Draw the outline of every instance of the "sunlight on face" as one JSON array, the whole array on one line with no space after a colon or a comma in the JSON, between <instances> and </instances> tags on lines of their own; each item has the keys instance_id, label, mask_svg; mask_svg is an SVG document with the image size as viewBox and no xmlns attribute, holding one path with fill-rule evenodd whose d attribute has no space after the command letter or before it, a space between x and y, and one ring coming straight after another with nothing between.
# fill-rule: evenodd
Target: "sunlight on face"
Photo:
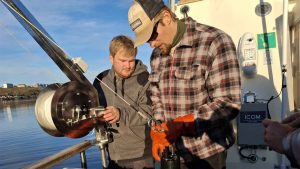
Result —
<instances>
[{"instance_id":1,"label":"sunlight on face","mask_svg":"<svg viewBox=\"0 0 300 169\"><path fill-rule=\"evenodd\" d=\"M110 56L110 60L113 66L113 68L117 75L122 78L128 78L133 72L135 68L135 59L136 59L135 55L129 55L127 51L123 49L120 49L113 58L113 56Z\"/></svg>"},{"instance_id":2,"label":"sunlight on face","mask_svg":"<svg viewBox=\"0 0 300 169\"><path fill-rule=\"evenodd\" d=\"M159 23L156 28L155 30L157 33L157 34L156 38L149 41L148 42L152 48L158 48L160 49L162 54L164 55L168 55L170 52L172 45L173 38L171 30L169 29L169 25L164 24L160 23Z\"/></svg>"}]
</instances>

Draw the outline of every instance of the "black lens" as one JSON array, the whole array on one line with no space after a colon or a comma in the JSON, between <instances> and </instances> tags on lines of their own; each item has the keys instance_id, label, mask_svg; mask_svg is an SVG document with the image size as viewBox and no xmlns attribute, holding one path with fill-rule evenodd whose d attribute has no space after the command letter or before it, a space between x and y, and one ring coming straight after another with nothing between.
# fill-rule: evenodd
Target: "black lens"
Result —
<instances>
[{"instance_id":1,"label":"black lens","mask_svg":"<svg viewBox=\"0 0 300 169\"><path fill-rule=\"evenodd\" d=\"M157 31L158 23L160 22L157 22L154 27L152 32L151 36L147 42L153 41L157 38L158 34Z\"/></svg>"}]
</instances>

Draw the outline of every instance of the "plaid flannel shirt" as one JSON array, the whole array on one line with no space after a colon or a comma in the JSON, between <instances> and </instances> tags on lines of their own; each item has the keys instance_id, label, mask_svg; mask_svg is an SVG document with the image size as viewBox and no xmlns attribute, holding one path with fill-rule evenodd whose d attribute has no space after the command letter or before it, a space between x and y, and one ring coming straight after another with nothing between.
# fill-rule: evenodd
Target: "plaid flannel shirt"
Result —
<instances>
[{"instance_id":1,"label":"plaid flannel shirt","mask_svg":"<svg viewBox=\"0 0 300 169\"><path fill-rule=\"evenodd\" d=\"M150 62L152 71L149 77L151 84L150 90L153 103L154 117L159 120L167 121L183 115L194 114L198 137L187 137L183 136L176 141L176 147L180 155L185 161L189 161L196 157L201 159L206 158L223 151L229 147L234 143L234 133L232 127L231 120L235 118L239 112L240 108L240 87L241 87L239 67L234 44L229 36L221 30L195 22L191 17L183 20L187 26L187 28L180 42L171 50L170 55L165 56L161 55L159 49L154 49Z\"/></svg>"}]
</instances>

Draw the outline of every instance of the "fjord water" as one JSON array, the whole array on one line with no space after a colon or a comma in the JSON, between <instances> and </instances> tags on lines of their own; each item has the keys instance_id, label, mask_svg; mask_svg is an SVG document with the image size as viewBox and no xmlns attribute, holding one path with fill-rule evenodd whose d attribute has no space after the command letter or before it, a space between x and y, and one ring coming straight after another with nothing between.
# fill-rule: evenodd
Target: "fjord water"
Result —
<instances>
[{"instance_id":1,"label":"fjord water","mask_svg":"<svg viewBox=\"0 0 300 169\"><path fill-rule=\"evenodd\" d=\"M54 137L44 132L37 123L34 110L34 102L25 102L21 103L0 103L0 169L14 169L23 168L46 157L54 154L60 151L85 140L90 140L95 138L93 133L79 139L73 139L65 137ZM98 147L94 146L89 149L86 152L88 168L101 168L101 162L100 153ZM71 168L81 168L80 160L80 156L77 155L54 167L54 169Z\"/></svg>"}]
</instances>

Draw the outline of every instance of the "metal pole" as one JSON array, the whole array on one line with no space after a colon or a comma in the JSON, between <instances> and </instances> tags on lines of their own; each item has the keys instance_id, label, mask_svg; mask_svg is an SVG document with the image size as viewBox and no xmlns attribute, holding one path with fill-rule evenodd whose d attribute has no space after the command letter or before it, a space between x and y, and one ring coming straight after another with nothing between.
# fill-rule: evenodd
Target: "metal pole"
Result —
<instances>
[{"instance_id":1,"label":"metal pole","mask_svg":"<svg viewBox=\"0 0 300 169\"><path fill-rule=\"evenodd\" d=\"M105 169L108 167L107 159L106 154L107 145L109 141L108 139L108 135L107 130L106 132L103 128L101 130L101 127L104 127L102 126L96 126L96 133L95 131L96 137L97 142L98 140L98 145L100 150L102 163L102 168Z\"/></svg>"},{"instance_id":2,"label":"metal pole","mask_svg":"<svg viewBox=\"0 0 300 169\"><path fill-rule=\"evenodd\" d=\"M175 13L175 0L169 0L169 7L173 13L174 11Z\"/></svg>"},{"instance_id":3,"label":"metal pole","mask_svg":"<svg viewBox=\"0 0 300 169\"><path fill-rule=\"evenodd\" d=\"M100 143L99 146L100 152L101 152L102 166L103 169L106 169L108 166L106 158L106 151L105 146L107 146Z\"/></svg>"},{"instance_id":4,"label":"metal pole","mask_svg":"<svg viewBox=\"0 0 300 169\"><path fill-rule=\"evenodd\" d=\"M282 77L282 99L281 116L281 120L283 120L286 116L287 99L287 79L286 81L287 75L287 67L286 69L287 61L287 48L288 42L287 44L288 32L288 0L283 0L283 32L282 37L283 35L282 50ZM285 158L284 154L283 156L282 154L280 157L280 169L286 169Z\"/></svg>"},{"instance_id":5,"label":"metal pole","mask_svg":"<svg viewBox=\"0 0 300 169\"><path fill-rule=\"evenodd\" d=\"M87 169L87 164L86 155L85 151L83 151L81 152L80 153L81 166L82 167L80 168Z\"/></svg>"},{"instance_id":6,"label":"metal pole","mask_svg":"<svg viewBox=\"0 0 300 169\"><path fill-rule=\"evenodd\" d=\"M24 169L39 169L44 168L42 169L50 168L56 165L61 163L66 160L72 157L80 152L84 151L89 148L93 146L97 143L99 143L95 140L91 140L89 141L85 141L70 147L59 152L55 154L45 158L35 163L25 167Z\"/></svg>"}]
</instances>

